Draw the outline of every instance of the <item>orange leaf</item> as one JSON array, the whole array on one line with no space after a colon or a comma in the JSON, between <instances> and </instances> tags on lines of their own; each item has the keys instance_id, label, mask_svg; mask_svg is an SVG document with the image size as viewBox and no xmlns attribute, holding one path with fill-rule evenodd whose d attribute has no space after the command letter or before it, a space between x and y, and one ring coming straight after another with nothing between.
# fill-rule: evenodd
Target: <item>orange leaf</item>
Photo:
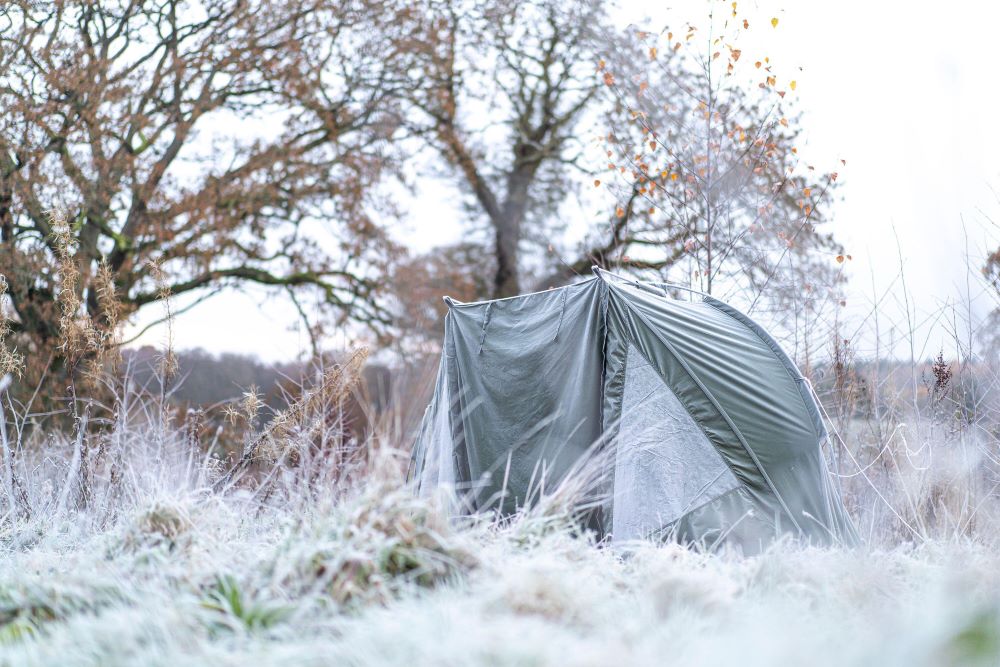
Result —
<instances>
[{"instance_id":1,"label":"orange leaf","mask_svg":"<svg viewBox=\"0 0 1000 667\"><path fill-rule=\"evenodd\" d=\"M619 206L616 210L616 216L620 218L625 216L625 211L620 207Z\"/></svg>"},{"instance_id":2,"label":"orange leaf","mask_svg":"<svg viewBox=\"0 0 1000 667\"><path fill-rule=\"evenodd\" d=\"M594 184L595 187L597 187L601 185L601 181L599 179L595 179Z\"/></svg>"},{"instance_id":3,"label":"orange leaf","mask_svg":"<svg viewBox=\"0 0 1000 667\"><path fill-rule=\"evenodd\" d=\"M744 18L743 25L744 29L748 29L749 25L748 21L745 19Z\"/></svg>"},{"instance_id":4,"label":"orange leaf","mask_svg":"<svg viewBox=\"0 0 1000 667\"><path fill-rule=\"evenodd\" d=\"M807 197L811 196L811 188L807 187L803 190L804 194Z\"/></svg>"},{"instance_id":5,"label":"orange leaf","mask_svg":"<svg viewBox=\"0 0 1000 667\"><path fill-rule=\"evenodd\" d=\"M836 261L839 263L843 263L845 260L845 256L843 255L839 255L836 257Z\"/></svg>"},{"instance_id":6,"label":"orange leaf","mask_svg":"<svg viewBox=\"0 0 1000 667\"><path fill-rule=\"evenodd\" d=\"M649 53L650 59L654 60L657 58L657 54L658 52L656 47L651 47L649 51Z\"/></svg>"}]
</instances>

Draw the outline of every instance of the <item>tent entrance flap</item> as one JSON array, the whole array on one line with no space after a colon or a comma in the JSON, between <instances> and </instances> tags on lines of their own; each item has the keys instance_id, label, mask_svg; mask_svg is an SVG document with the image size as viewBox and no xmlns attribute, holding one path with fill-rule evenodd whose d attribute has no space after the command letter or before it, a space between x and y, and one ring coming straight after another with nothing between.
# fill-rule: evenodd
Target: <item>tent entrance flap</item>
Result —
<instances>
[{"instance_id":1,"label":"tent entrance flap","mask_svg":"<svg viewBox=\"0 0 1000 667\"><path fill-rule=\"evenodd\" d=\"M738 487L738 481L708 439L654 369L632 345L628 348L620 424L616 439L613 504L613 536L616 541L643 538L660 531L696 508Z\"/></svg>"}]
</instances>

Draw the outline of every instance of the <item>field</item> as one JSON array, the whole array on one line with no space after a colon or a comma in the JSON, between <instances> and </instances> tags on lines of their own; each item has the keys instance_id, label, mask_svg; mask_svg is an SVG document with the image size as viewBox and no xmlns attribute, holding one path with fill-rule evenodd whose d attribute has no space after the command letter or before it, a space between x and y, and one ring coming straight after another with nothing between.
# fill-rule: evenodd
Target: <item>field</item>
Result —
<instances>
[{"instance_id":1,"label":"field","mask_svg":"<svg viewBox=\"0 0 1000 667\"><path fill-rule=\"evenodd\" d=\"M599 546L573 523L572 501L585 489L566 483L531 510L506 520L448 520L442 498L418 498L399 481L406 456L387 447L370 454L348 475L343 460L298 458L257 471L255 481L225 478L218 463L197 453L162 403L137 400L88 449L104 453L83 482L76 440L51 434L23 457L14 491L22 516L4 524L0 565L0 665L212 664L587 665L632 664L995 664L1000 650L1000 562L989 494L973 498L971 478L984 474L980 464L958 472L960 480L899 473L905 455L890 446L864 468L899 511L899 518L873 502L872 488L847 475L845 492L869 544L861 550L821 550L781 541L759 556L655 545ZM935 480L963 492L937 498ZM958 446L936 434L935 448ZM903 520L920 534L906 535ZM918 428L942 430L928 421Z\"/></svg>"}]
</instances>

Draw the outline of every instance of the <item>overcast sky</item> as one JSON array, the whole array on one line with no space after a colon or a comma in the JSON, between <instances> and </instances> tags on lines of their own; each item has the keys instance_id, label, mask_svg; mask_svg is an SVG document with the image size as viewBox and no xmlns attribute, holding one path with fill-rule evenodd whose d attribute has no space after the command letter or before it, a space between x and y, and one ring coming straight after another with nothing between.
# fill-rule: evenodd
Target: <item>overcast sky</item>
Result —
<instances>
[{"instance_id":1,"label":"overcast sky","mask_svg":"<svg viewBox=\"0 0 1000 667\"><path fill-rule=\"evenodd\" d=\"M795 68L797 104L808 139L800 150L819 169L839 171L843 200L837 204L831 228L852 256L848 300L855 318L868 310L873 294L887 288L899 274L897 236L910 295L919 317L932 316L948 304L964 301L967 281L966 248L979 269L986 249L1000 244L1000 230L986 218L1000 219L1000 143L995 34L1000 16L1000 3L967 0L942 3L866 1L800 2L740 2L739 11L767 29L752 30L747 37L751 50L768 55L788 72ZM173 330L176 347L252 353L271 360L294 357L309 344L290 305L259 290L217 296L178 317ZM412 205L409 222L400 227L400 238L420 248L455 240L461 229L446 202L449 190L429 187ZM653 27L679 26L706 13L707 4L699 0L665 3L658 8L650 3L625 0L622 15L629 21L651 16ZM139 340L156 345L164 341L165 329L156 326ZM975 316L984 315L993 302L981 295L972 302ZM155 305L137 320L134 331L158 316ZM928 346L936 350L945 333L930 330ZM346 335L327 343L332 347L349 342ZM895 308L895 296L883 305L887 310ZM780 19L775 29L768 25L771 17Z\"/></svg>"}]
</instances>

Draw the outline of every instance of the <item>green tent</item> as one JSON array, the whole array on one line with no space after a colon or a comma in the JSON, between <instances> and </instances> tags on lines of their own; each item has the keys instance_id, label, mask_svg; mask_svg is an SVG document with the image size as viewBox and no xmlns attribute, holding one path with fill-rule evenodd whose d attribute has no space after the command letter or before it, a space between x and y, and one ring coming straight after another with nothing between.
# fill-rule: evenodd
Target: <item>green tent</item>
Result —
<instances>
[{"instance_id":1,"label":"green tent","mask_svg":"<svg viewBox=\"0 0 1000 667\"><path fill-rule=\"evenodd\" d=\"M449 304L441 362L434 395L423 420L414 449L412 472L422 492L443 485L451 486L473 511L497 509L507 513L532 500L540 489L552 487L583 460L597 456L605 468L603 509L594 522L616 542L645 538L734 543L754 551L778 535L789 533L818 544L857 543L857 536L831 481L820 447L827 436L817 404L806 380L772 337L741 312L707 295L700 302L671 299L665 285L633 281L596 269L594 278L562 288L493 301Z\"/></svg>"}]
</instances>

